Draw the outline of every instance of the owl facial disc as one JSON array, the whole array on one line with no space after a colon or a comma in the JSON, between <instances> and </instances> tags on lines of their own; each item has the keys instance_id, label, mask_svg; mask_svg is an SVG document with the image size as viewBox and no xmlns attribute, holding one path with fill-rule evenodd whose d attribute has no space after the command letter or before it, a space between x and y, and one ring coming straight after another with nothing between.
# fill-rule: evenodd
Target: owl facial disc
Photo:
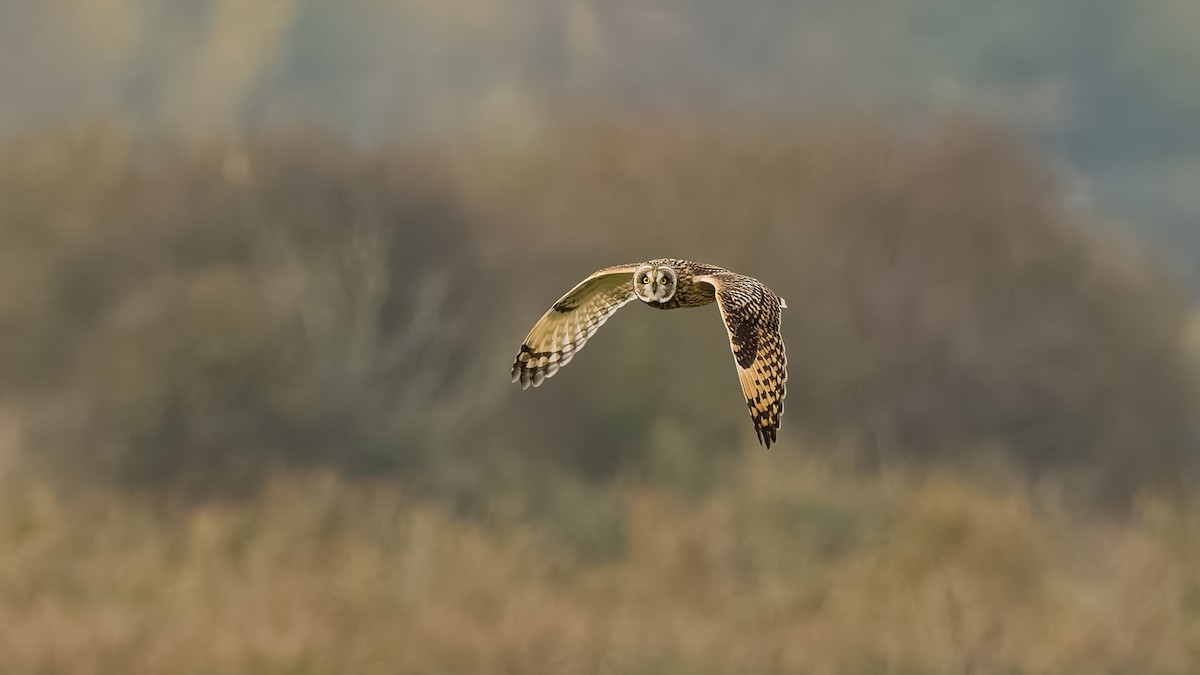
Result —
<instances>
[{"instance_id":1,"label":"owl facial disc","mask_svg":"<svg viewBox=\"0 0 1200 675\"><path fill-rule=\"evenodd\" d=\"M670 301L675 294L677 282L676 272L670 266L655 266L645 265L638 268L634 276L634 290L638 298L647 303L655 302L661 304Z\"/></svg>"}]
</instances>

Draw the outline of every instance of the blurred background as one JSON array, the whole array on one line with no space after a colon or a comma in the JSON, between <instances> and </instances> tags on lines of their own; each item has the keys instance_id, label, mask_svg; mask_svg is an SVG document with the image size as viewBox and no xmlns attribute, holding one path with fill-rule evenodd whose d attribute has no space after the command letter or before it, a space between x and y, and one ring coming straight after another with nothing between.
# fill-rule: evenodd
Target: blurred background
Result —
<instances>
[{"instance_id":1,"label":"blurred background","mask_svg":"<svg viewBox=\"0 0 1200 675\"><path fill-rule=\"evenodd\" d=\"M1200 189L1200 4L1186 0L685 2L566 0L55 0L0 0L0 671L18 673L1099 673L1191 673L1200 667L1200 503L1193 494L1200 453ZM596 268L663 256L713 263L759 278L789 302L782 323L790 357L787 408L777 447L756 444L716 307L662 314L632 304L609 321L578 359L542 388L522 392L508 377L521 337L555 299Z\"/></svg>"}]
</instances>

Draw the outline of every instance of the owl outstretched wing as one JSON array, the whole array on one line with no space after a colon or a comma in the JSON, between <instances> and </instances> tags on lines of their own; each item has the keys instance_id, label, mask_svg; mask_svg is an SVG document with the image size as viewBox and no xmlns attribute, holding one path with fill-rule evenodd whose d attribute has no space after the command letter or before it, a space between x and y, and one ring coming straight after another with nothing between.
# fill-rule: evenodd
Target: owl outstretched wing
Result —
<instances>
[{"instance_id":1,"label":"owl outstretched wing","mask_svg":"<svg viewBox=\"0 0 1200 675\"><path fill-rule=\"evenodd\" d=\"M606 268L593 273L558 300L538 321L523 342L512 369L512 381L521 383L523 389L540 384L569 362L601 325L618 309L636 297L633 288L633 275L639 264L630 264Z\"/></svg>"},{"instance_id":2,"label":"owl outstretched wing","mask_svg":"<svg viewBox=\"0 0 1200 675\"><path fill-rule=\"evenodd\" d=\"M781 309L787 305L763 284L755 279L730 272L696 276L696 281L710 284L714 287L718 304L729 334L731 349L735 358L740 383L760 442L769 448L776 439L786 395L786 353L780 330Z\"/></svg>"}]
</instances>

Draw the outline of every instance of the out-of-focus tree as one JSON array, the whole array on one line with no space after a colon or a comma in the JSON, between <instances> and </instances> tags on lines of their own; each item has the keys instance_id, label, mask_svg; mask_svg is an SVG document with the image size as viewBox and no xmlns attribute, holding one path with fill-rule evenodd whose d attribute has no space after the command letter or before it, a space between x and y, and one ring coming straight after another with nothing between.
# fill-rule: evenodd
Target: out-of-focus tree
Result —
<instances>
[{"instance_id":1,"label":"out-of-focus tree","mask_svg":"<svg viewBox=\"0 0 1200 675\"><path fill-rule=\"evenodd\" d=\"M952 121L922 134L898 134L868 123L820 124L807 129L690 126L674 120L662 125L571 128L533 152L503 154L496 164L470 164L475 175L464 180L473 200L490 206L491 216L530 234L520 238L499 230L484 239L483 250L503 259L530 252L548 263L560 285L602 263L677 254L756 274L790 302L783 322L791 357L786 435L801 433L828 442L852 434L871 461L901 461L905 458L966 458L982 447L1002 447L1030 468L1067 467L1101 481L1115 499L1141 483L1171 478L1193 463L1198 442L1192 412L1197 401L1182 342L1189 311L1188 297L1151 260L1140 260L1121 245L1094 237L1082 218L1066 209L1053 177L1008 137L965 121ZM650 399L668 402L638 426L610 408L607 416L646 438L637 447L662 448L651 429L668 424L699 461L737 436L740 415L690 419L699 408L738 404L715 316L672 317L655 322L617 316L587 348L612 340L621 343L606 354L584 353L570 367L581 370L589 359L618 359L607 367L556 379L551 386L573 389L553 418L579 428L611 398L621 409L642 410ZM587 452L614 458L607 438ZM538 289L539 295L552 301L552 289Z\"/></svg>"},{"instance_id":2,"label":"out-of-focus tree","mask_svg":"<svg viewBox=\"0 0 1200 675\"><path fill-rule=\"evenodd\" d=\"M1200 210L1194 196L1200 140L1200 92L1196 88L1195 5L1185 0L946 1L801 3L749 0L736 4L563 0L488 0L432 2L192 1L78 0L38 3L3 0L0 4L0 88L10 94L0 101L0 134L101 116L182 135L276 131L291 124L318 122L362 142L436 138L450 141L473 129L521 139L534 134L565 110L627 114L670 111L783 115L854 110L911 121L948 113L966 113L1008 126L1078 173L1088 197L1177 256L1180 270L1192 270L1200 246L1194 225Z\"/></svg>"},{"instance_id":3,"label":"out-of-focus tree","mask_svg":"<svg viewBox=\"0 0 1200 675\"><path fill-rule=\"evenodd\" d=\"M267 142L188 145L138 143L107 127L83 132L41 137L11 146L0 171L5 269L0 317L5 394L29 407L36 448L70 475L92 475L132 486L173 485L199 495L251 489L271 466L314 462L339 466L351 472L404 471L430 478L441 474L435 450L445 447L472 396L460 382L478 336L461 325L478 307L465 289L475 282L469 249L455 248L467 225L431 166L398 158L360 157L339 144L309 134Z\"/></svg>"},{"instance_id":4,"label":"out-of-focus tree","mask_svg":"<svg viewBox=\"0 0 1200 675\"><path fill-rule=\"evenodd\" d=\"M739 453L754 446L718 312L713 307L662 315L633 304L613 318L579 358L544 387L523 393L506 378L519 339L551 302L598 266L668 255L715 263L759 277L790 302L782 322L790 356L789 394L779 453L851 447L867 462L964 461L983 448L999 448L1029 468L1084 472L1111 497L1190 474L1197 445L1195 371L1185 344L1191 311L1187 298L1154 264L1094 235L1084 216L1068 210L1052 176L1007 136L962 120L905 133L871 121L808 121L805 125L641 118L620 124L566 124L525 144L482 144L450 156L409 150L367 154L312 132L253 142L140 142L107 127L10 143L0 167L0 379L5 397L25 409L37 454L66 470L128 485L166 485L201 494L247 491L273 466L322 464L358 474L390 473L470 503L497 482L550 487L565 472L585 482L626 475L696 493L726 479Z\"/></svg>"}]
</instances>

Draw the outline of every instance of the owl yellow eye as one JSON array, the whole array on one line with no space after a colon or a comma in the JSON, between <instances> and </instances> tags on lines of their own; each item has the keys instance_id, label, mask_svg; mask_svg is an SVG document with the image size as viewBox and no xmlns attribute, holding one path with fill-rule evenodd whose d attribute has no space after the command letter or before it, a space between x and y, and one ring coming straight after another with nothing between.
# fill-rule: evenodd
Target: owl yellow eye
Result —
<instances>
[{"instance_id":1,"label":"owl yellow eye","mask_svg":"<svg viewBox=\"0 0 1200 675\"><path fill-rule=\"evenodd\" d=\"M668 278L664 276L659 280L659 284L664 285L668 284Z\"/></svg>"},{"instance_id":2,"label":"owl yellow eye","mask_svg":"<svg viewBox=\"0 0 1200 675\"><path fill-rule=\"evenodd\" d=\"M650 282L650 277L648 276L643 276L642 280L640 281L644 284L649 284Z\"/></svg>"}]
</instances>

